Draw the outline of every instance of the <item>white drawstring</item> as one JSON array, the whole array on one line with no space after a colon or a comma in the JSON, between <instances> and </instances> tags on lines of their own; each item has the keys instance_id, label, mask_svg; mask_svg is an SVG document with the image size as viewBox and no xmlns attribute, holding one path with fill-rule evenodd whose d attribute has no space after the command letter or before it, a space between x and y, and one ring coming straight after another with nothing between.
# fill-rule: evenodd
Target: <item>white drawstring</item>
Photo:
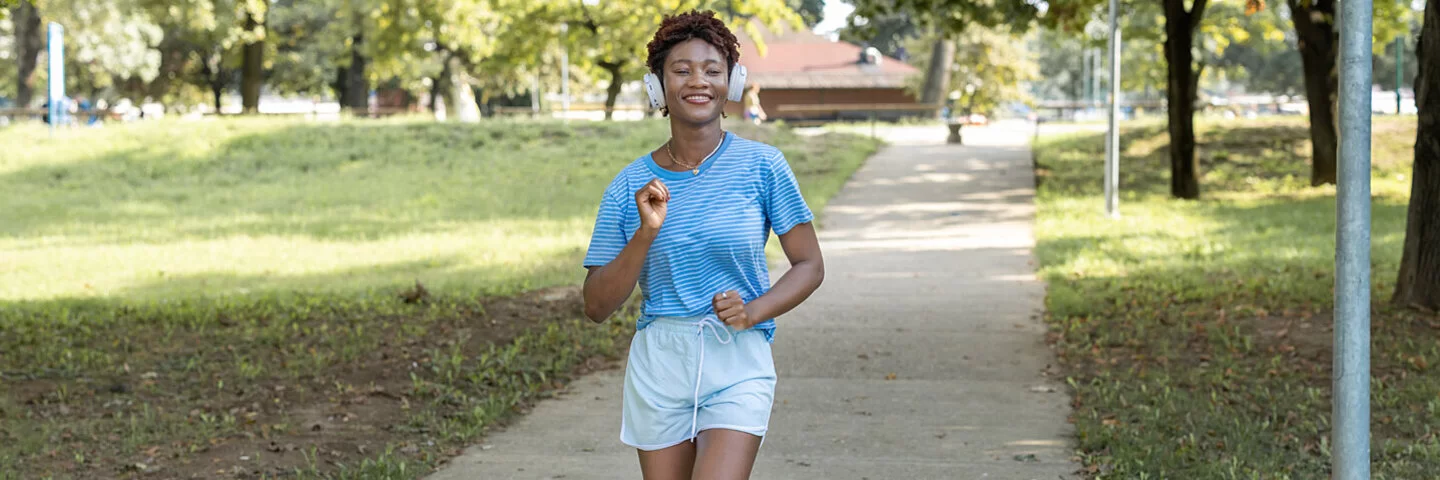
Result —
<instances>
[{"instance_id":1,"label":"white drawstring","mask_svg":"<svg viewBox=\"0 0 1440 480\"><path fill-rule=\"evenodd\" d=\"M715 337L722 345L731 343L733 336L726 325L713 316L706 316L697 321L697 337L700 343L699 356L693 406L691 439L693 443L696 439L698 424L699 393L703 369L705 339L704 335L706 326L710 328ZM721 337L722 331L726 337Z\"/></svg>"}]
</instances>

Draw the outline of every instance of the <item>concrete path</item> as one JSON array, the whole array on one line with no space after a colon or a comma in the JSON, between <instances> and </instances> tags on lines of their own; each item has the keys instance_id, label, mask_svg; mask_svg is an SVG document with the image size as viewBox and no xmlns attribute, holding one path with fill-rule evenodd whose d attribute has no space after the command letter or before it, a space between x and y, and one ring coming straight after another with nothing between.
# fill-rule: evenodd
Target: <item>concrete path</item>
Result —
<instances>
[{"instance_id":1,"label":"concrete path","mask_svg":"<svg viewBox=\"0 0 1440 480\"><path fill-rule=\"evenodd\" d=\"M752 479L1063 479L1072 477L1068 397L1058 377L1046 374L1053 357L1043 343L1043 284L1035 279L1033 254L1033 181L1028 141L1034 129L1020 124L966 130L966 146L943 145L943 128L882 128L880 134L892 142L863 167L824 212L821 239L827 265L826 284L805 305L781 319L774 350L780 379L770 431ZM593 374L572 384L560 399L543 402L506 431L494 433L431 479L639 479L636 453L618 442L622 370Z\"/></svg>"}]
</instances>

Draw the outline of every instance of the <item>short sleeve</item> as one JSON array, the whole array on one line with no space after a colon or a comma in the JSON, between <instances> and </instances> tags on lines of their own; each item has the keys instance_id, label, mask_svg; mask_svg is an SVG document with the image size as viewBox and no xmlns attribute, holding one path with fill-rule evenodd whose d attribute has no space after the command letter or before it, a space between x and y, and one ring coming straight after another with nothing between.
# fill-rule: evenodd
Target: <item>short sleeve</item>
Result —
<instances>
[{"instance_id":1,"label":"short sleeve","mask_svg":"<svg viewBox=\"0 0 1440 480\"><path fill-rule=\"evenodd\" d=\"M623 196L617 196L623 182L618 179L605 193L602 198L586 256L585 255L583 267L602 266L606 265L616 258L627 243L623 228L624 214L624 205Z\"/></svg>"},{"instance_id":2,"label":"short sleeve","mask_svg":"<svg viewBox=\"0 0 1440 480\"><path fill-rule=\"evenodd\" d=\"M767 163L766 187L767 195L765 208L768 221L776 235L784 235L796 226L813 221L813 214L801 193L797 180L783 154L778 152Z\"/></svg>"}]
</instances>

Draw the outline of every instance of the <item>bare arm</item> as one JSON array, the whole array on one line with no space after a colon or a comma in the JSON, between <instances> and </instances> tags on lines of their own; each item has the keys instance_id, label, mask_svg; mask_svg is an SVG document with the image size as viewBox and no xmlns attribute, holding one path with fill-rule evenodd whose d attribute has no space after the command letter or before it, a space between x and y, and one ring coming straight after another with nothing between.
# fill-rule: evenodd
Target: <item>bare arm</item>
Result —
<instances>
[{"instance_id":1,"label":"bare arm","mask_svg":"<svg viewBox=\"0 0 1440 480\"><path fill-rule=\"evenodd\" d=\"M603 267L590 267L582 290L584 299L586 316L597 323L602 322L614 313L632 293L636 285L649 249L658 235L668 209L669 192L667 187L658 179L654 179L635 193L635 199L641 222L640 228L616 257Z\"/></svg>"},{"instance_id":2,"label":"bare arm","mask_svg":"<svg viewBox=\"0 0 1440 480\"><path fill-rule=\"evenodd\" d=\"M657 232L650 232L642 227L614 260L604 266L598 267L590 267L583 288L586 316L596 323L602 322L610 317L632 293L636 285L649 249L655 238Z\"/></svg>"},{"instance_id":3,"label":"bare arm","mask_svg":"<svg viewBox=\"0 0 1440 480\"><path fill-rule=\"evenodd\" d=\"M824 277L824 266L823 257L813 225L809 222L796 226L780 237L781 245L791 265L790 270L777 280L769 291L747 304L742 303L735 291L727 292L724 296L716 294L714 301L721 320L738 329L748 328L761 321L777 317L789 312L809 297L822 284Z\"/></svg>"}]
</instances>

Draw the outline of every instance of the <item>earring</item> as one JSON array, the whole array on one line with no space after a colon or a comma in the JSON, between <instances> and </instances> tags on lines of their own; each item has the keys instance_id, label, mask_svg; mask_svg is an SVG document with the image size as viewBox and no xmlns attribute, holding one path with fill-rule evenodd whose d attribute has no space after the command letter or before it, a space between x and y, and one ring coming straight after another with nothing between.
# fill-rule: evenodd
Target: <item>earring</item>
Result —
<instances>
[{"instance_id":1,"label":"earring","mask_svg":"<svg viewBox=\"0 0 1440 480\"><path fill-rule=\"evenodd\" d=\"M660 112L661 112L663 117L668 117L669 113L668 109L668 105L660 108Z\"/></svg>"}]
</instances>

